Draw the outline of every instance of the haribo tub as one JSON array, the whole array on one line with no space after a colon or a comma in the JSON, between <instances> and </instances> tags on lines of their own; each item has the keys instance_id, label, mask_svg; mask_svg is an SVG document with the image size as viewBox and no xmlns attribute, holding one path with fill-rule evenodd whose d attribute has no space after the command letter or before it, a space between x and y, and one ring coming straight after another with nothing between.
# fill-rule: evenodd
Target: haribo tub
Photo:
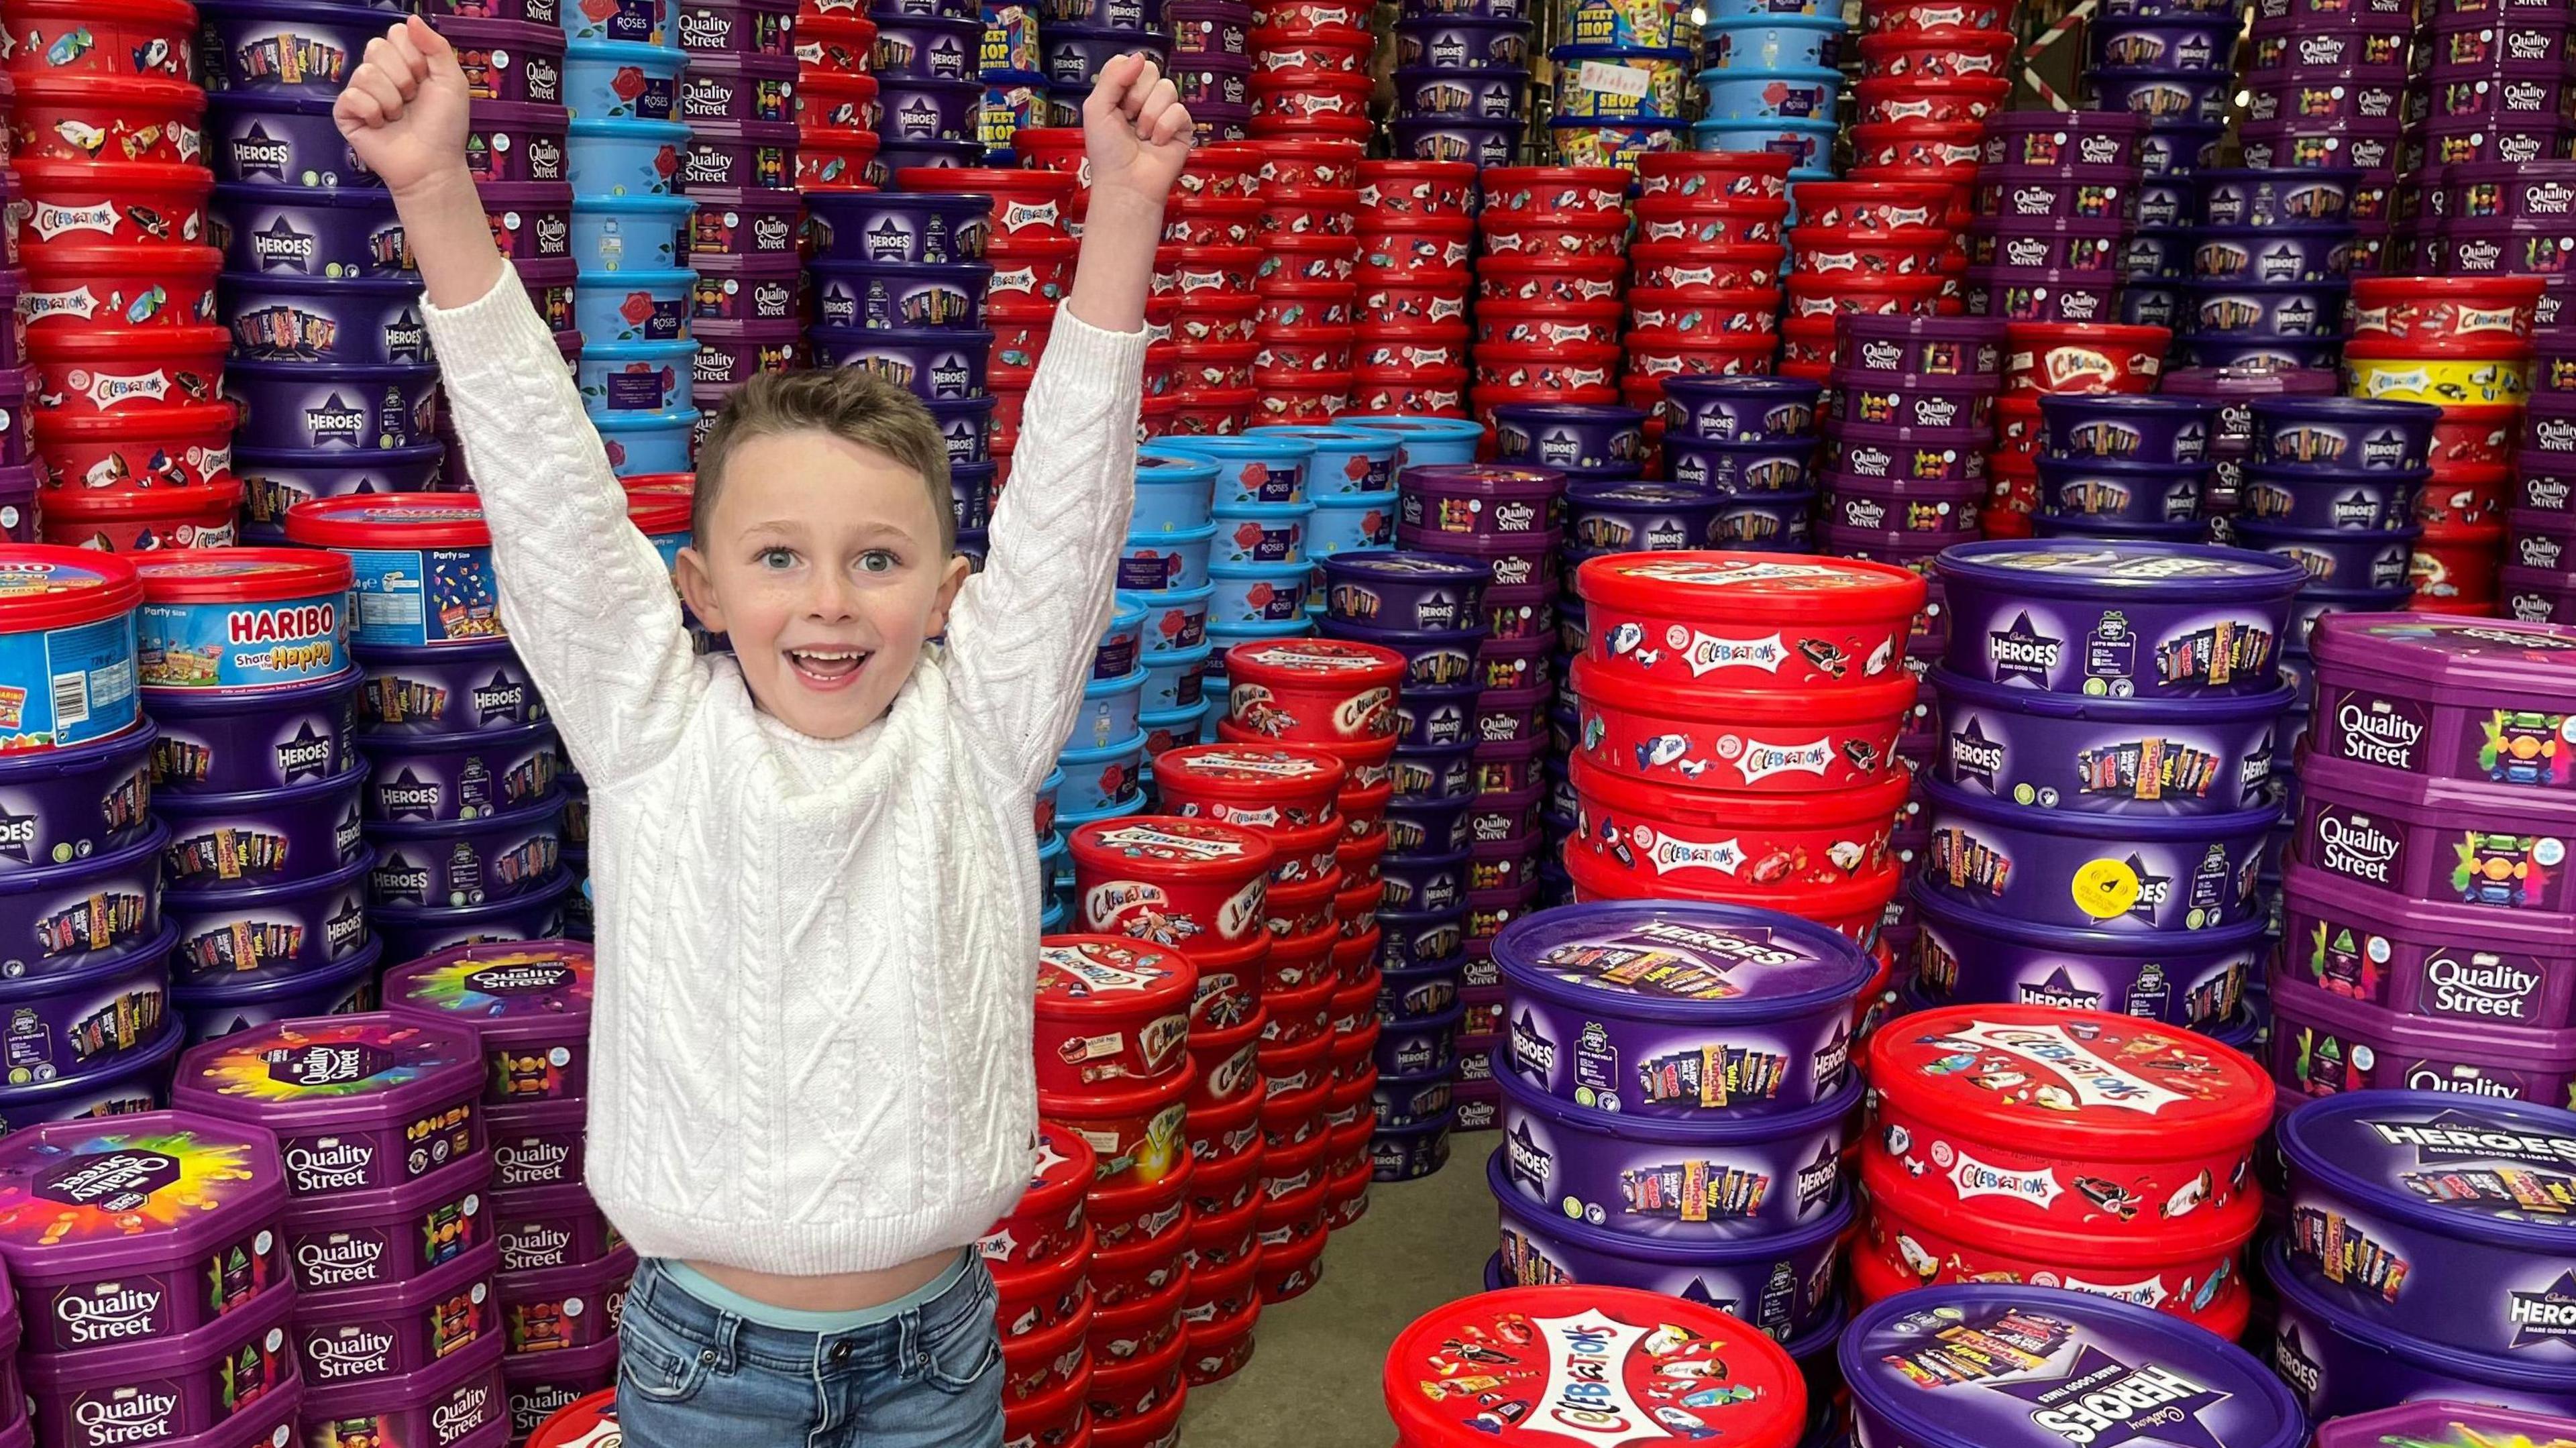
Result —
<instances>
[{"instance_id":1,"label":"haribo tub","mask_svg":"<svg viewBox=\"0 0 2576 1448\"><path fill-rule=\"evenodd\" d=\"M481 1054L469 1032L458 1027L376 1013L273 1023L203 1044L183 1056L173 1087L173 1103L210 1116L254 1123L277 1133L291 1191L302 1201L375 1190L414 1179L484 1146Z\"/></svg>"},{"instance_id":2,"label":"haribo tub","mask_svg":"<svg viewBox=\"0 0 2576 1448\"><path fill-rule=\"evenodd\" d=\"M0 546L0 751L52 748L106 738L132 727L140 715L135 690L135 612L142 596L140 580L124 561L95 552L47 545Z\"/></svg>"},{"instance_id":3,"label":"haribo tub","mask_svg":"<svg viewBox=\"0 0 2576 1448\"><path fill-rule=\"evenodd\" d=\"M146 689L222 693L264 692L336 676L346 671L350 569L346 558L302 549L235 548L218 550L190 550L137 560L145 597L137 619L139 680Z\"/></svg>"},{"instance_id":4,"label":"haribo tub","mask_svg":"<svg viewBox=\"0 0 2576 1448\"><path fill-rule=\"evenodd\" d=\"M1635 902L1594 904L1524 917L1495 937L1492 954L1513 994L1504 1045L1508 1069L1550 1097L1606 1112L1689 1120L1786 1112L1833 1097L1848 1077L1852 1002L1876 970L1846 939L1824 928L1765 912L1710 905Z\"/></svg>"},{"instance_id":5,"label":"haribo tub","mask_svg":"<svg viewBox=\"0 0 2576 1448\"><path fill-rule=\"evenodd\" d=\"M2576 1114L2544 1105L2414 1091L2362 1091L2303 1106L2284 1120L2279 1138L2289 1175L2287 1254L2290 1271L2318 1293L2376 1328L2465 1348L2576 1366L2576 1241L2567 1230L2568 1187L2576 1170Z\"/></svg>"},{"instance_id":6,"label":"haribo tub","mask_svg":"<svg viewBox=\"0 0 2576 1448\"><path fill-rule=\"evenodd\" d=\"M2114 697L2174 697L2218 693L2265 693L2279 687L2276 666L2294 597L2307 576L2292 560L2199 545L2060 540L1971 543L1947 550L1934 562L1952 614L1945 664L1963 677L2023 688Z\"/></svg>"}]
</instances>

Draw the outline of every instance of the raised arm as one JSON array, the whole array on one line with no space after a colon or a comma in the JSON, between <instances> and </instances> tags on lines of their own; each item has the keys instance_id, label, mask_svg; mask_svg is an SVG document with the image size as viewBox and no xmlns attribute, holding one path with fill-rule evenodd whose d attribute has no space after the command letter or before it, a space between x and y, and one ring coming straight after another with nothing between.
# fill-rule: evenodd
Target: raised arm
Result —
<instances>
[{"instance_id":1,"label":"raised arm","mask_svg":"<svg viewBox=\"0 0 2576 1448\"><path fill-rule=\"evenodd\" d=\"M1132 513L1135 442L1144 351L1144 309L1167 196L1188 155L1192 123L1169 81L1140 53L1104 65L1084 111L1091 185L1075 284L1058 315L1025 404L1010 480L994 516L985 571L965 585L950 617L947 670L959 707L969 712L993 748L992 758L1014 786L1031 785L1047 773L1065 740L1112 604L1115 561Z\"/></svg>"},{"instance_id":2,"label":"raised arm","mask_svg":"<svg viewBox=\"0 0 2576 1448\"><path fill-rule=\"evenodd\" d=\"M497 250L464 157L470 94L452 49L426 22L413 17L375 40L335 106L335 121L359 158L390 187L425 286L427 323L441 366L446 399L491 528L502 618L579 768L596 783L647 767L666 752L704 685L667 571L650 543L627 519L625 496L551 335Z\"/></svg>"}]
</instances>

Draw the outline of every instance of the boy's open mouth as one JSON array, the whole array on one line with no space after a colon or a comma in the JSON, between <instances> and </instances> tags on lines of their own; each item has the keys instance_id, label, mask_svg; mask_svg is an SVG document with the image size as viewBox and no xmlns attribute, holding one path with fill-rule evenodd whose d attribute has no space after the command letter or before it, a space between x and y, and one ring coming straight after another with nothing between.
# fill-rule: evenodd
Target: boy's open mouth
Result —
<instances>
[{"instance_id":1,"label":"boy's open mouth","mask_svg":"<svg viewBox=\"0 0 2576 1448\"><path fill-rule=\"evenodd\" d=\"M803 648L784 651L793 669L808 685L827 689L840 687L855 678L872 655L869 651L848 649Z\"/></svg>"}]
</instances>

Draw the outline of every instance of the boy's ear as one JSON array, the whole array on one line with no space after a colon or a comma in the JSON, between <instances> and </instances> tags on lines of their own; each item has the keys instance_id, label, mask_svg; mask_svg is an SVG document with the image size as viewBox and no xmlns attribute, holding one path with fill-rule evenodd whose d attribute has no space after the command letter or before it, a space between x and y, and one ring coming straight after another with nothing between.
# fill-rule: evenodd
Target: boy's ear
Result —
<instances>
[{"instance_id":1,"label":"boy's ear","mask_svg":"<svg viewBox=\"0 0 2576 1448\"><path fill-rule=\"evenodd\" d=\"M925 637L937 638L945 632L949 614L960 589L973 571L966 557L952 554L942 574Z\"/></svg>"},{"instance_id":2,"label":"boy's ear","mask_svg":"<svg viewBox=\"0 0 2576 1448\"><path fill-rule=\"evenodd\" d=\"M680 550L674 570L680 592L689 609L707 630L717 633L725 632L727 627L706 560L693 545Z\"/></svg>"}]
</instances>

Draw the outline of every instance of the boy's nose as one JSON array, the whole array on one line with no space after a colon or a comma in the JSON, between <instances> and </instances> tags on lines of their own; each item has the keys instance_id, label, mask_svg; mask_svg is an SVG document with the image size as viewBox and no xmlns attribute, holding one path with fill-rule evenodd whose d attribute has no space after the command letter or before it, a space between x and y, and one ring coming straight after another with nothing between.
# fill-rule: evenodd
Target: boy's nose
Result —
<instances>
[{"instance_id":1,"label":"boy's nose","mask_svg":"<svg viewBox=\"0 0 2576 1448\"><path fill-rule=\"evenodd\" d=\"M808 599L808 611L815 619L834 622L846 620L854 615L857 590L849 579L827 572L818 579Z\"/></svg>"}]
</instances>

